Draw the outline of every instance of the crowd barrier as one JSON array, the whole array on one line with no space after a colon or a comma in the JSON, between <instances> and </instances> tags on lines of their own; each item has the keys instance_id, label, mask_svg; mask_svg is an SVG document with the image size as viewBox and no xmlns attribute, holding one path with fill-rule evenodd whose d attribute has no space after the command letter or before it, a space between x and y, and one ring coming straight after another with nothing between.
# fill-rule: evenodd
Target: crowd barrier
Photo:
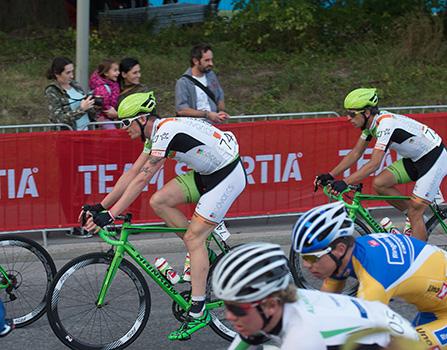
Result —
<instances>
[{"instance_id":1,"label":"crowd barrier","mask_svg":"<svg viewBox=\"0 0 447 350\"><path fill-rule=\"evenodd\" d=\"M110 191L122 172L129 168L142 150L142 143L138 140L131 141L125 131L118 129L77 132L38 132L0 135L0 231L27 230L42 228L54 229L75 226L82 203L97 203ZM232 207L227 217L262 216L301 212L311 207L328 201L320 191L314 194L312 183L316 174L330 170L352 148L359 136L359 130L352 127L344 117L337 118L245 122L221 125L221 129L230 130L237 136L240 146L240 153L248 174L248 186ZM148 204L151 194L176 175L187 171L184 165L171 160L154 177L149 185L128 210L133 213L136 222L148 222L159 221ZM435 129L447 141L447 113L412 114L411 116ZM354 171L367 161L373 149L368 149L363 157L348 172ZM386 154L382 166L387 166L396 160L396 154ZM365 183L365 193L371 191L371 177ZM442 186L443 195L447 195L447 185L445 180ZM190 205L184 209L191 215L193 209ZM408 193L411 187L403 186L403 190Z\"/></svg>"}]
</instances>

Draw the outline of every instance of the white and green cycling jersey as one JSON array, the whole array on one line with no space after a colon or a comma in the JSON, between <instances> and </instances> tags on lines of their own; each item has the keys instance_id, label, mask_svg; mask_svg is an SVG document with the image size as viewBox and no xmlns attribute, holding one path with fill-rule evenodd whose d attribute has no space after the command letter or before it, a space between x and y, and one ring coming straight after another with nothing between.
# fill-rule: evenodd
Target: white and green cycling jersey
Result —
<instances>
[{"instance_id":1,"label":"white and green cycling jersey","mask_svg":"<svg viewBox=\"0 0 447 350\"><path fill-rule=\"evenodd\" d=\"M164 119L157 119L154 123L150 139L146 141L143 152L149 154L159 157L168 158L172 158L177 161L185 163L189 168L203 175L209 175L223 168L234 161L239 156L239 146L236 138L230 131L223 131L217 128L201 119L193 118L166 118Z\"/></svg>"},{"instance_id":2,"label":"white and green cycling jersey","mask_svg":"<svg viewBox=\"0 0 447 350\"><path fill-rule=\"evenodd\" d=\"M394 149L401 157L410 159L414 162L416 162L435 148L441 145L442 141L441 137L433 130L427 126L415 120L402 115L391 113L386 111L382 111L374 116L370 128L363 130L361 138L369 141L372 137L377 139L374 148L385 151L389 149Z\"/></svg>"},{"instance_id":3,"label":"white and green cycling jersey","mask_svg":"<svg viewBox=\"0 0 447 350\"><path fill-rule=\"evenodd\" d=\"M441 183L443 179L447 174L447 167L444 166L447 162L447 152L443 144L440 136L433 130L427 126L417 121L402 115L391 113L386 111L382 111L374 116L370 128L362 131L361 138L366 141L377 138L374 149L385 151L389 149L395 150L401 158L387 168L394 176L397 183L402 184L414 181L416 182L415 186L413 190L413 195L422 199L428 202L432 202L438 192Z\"/></svg>"},{"instance_id":4,"label":"white and green cycling jersey","mask_svg":"<svg viewBox=\"0 0 447 350\"><path fill-rule=\"evenodd\" d=\"M344 344L349 336L358 331L375 328L386 328L390 333L377 333L361 339L361 344L376 344L382 347L387 346L390 341L390 334L411 339L418 340L418 334L407 320L382 303L375 301L367 301L343 295L298 289L298 301L294 303L285 303L283 312L282 323L277 334L268 334L269 338L282 350L321 350ZM229 347L230 350L256 349L255 347L248 345L238 335Z\"/></svg>"}]
</instances>

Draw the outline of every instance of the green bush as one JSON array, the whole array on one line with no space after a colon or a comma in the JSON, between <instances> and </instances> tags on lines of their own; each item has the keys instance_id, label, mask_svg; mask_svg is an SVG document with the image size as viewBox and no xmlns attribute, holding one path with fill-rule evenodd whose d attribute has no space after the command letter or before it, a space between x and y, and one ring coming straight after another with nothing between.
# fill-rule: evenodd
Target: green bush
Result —
<instances>
[{"instance_id":1,"label":"green bush","mask_svg":"<svg viewBox=\"0 0 447 350\"><path fill-rule=\"evenodd\" d=\"M243 0L235 1L235 7L238 11L233 16L230 23L232 35L241 45L250 49L258 51L263 51L269 48L273 48L289 51L301 48L305 40L307 31L314 23L314 17L315 7L306 0L291 0L287 1L277 0L251 0L247 2Z\"/></svg>"},{"instance_id":2,"label":"green bush","mask_svg":"<svg viewBox=\"0 0 447 350\"><path fill-rule=\"evenodd\" d=\"M311 2L320 9L315 14L317 26L314 27L316 37L320 45L324 45L328 48L338 50L351 45L353 41L364 42L369 42L372 40L383 40L385 36L394 35L394 22L400 18L414 12L428 12L424 4L424 0L395 0L391 1L383 0L350 0L338 1L334 0L332 6L327 6L328 1L324 0L315 0Z\"/></svg>"}]
</instances>

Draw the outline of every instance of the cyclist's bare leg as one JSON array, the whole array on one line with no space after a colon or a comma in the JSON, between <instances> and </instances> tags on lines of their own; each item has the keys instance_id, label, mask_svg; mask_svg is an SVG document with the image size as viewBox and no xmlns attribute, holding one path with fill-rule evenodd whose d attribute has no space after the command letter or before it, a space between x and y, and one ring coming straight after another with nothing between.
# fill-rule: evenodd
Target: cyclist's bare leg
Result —
<instances>
[{"instance_id":1,"label":"cyclist's bare leg","mask_svg":"<svg viewBox=\"0 0 447 350\"><path fill-rule=\"evenodd\" d=\"M183 239L187 249L190 254L191 268L191 283L192 287L191 296L201 296L206 294L206 282L209 266L208 253L205 244L207 238L214 228L217 225L203 218L196 213L194 214Z\"/></svg>"},{"instance_id":2,"label":"cyclist's bare leg","mask_svg":"<svg viewBox=\"0 0 447 350\"><path fill-rule=\"evenodd\" d=\"M430 203L423 199L418 197L413 194L412 198L409 202L409 207L407 215L410 221L412 229L412 236L413 236L421 240L426 241L427 239L427 234L425 225L423 215L427 207Z\"/></svg>"},{"instance_id":3,"label":"cyclist's bare leg","mask_svg":"<svg viewBox=\"0 0 447 350\"><path fill-rule=\"evenodd\" d=\"M397 182L394 175L386 169L373 179L373 187L376 192L380 195L393 196L400 196L404 195L394 186L398 183ZM409 209L409 201L403 200L387 200L387 202L399 210L404 211Z\"/></svg>"},{"instance_id":4,"label":"cyclist's bare leg","mask_svg":"<svg viewBox=\"0 0 447 350\"><path fill-rule=\"evenodd\" d=\"M154 193L150 200L150 204L156 215L163 219L168 226L173 227L188 227L188 220L182 211L177 208L178 205L186 203L185 195L178 182L174 179L171 180L158 191ZM182 238L183 234L178 233L178 236Z\"/></svg>"}]
</instances>

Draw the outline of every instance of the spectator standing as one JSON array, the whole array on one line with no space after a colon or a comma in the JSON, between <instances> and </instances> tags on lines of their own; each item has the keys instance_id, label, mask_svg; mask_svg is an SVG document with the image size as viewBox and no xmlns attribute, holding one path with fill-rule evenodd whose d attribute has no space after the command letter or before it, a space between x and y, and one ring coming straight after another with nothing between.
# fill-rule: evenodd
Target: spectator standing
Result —
<instances>
[{"instance_id":1,"label":"spectator standing","mask_svg":"<svg viewBox=\"0 0 447 350\"><path fill-rule=\"evenodd\" d=\"M47 78L53 82L45 88L45 94L48 98L49 110L49 120L54 123L64 123L70 125L75 130L87 130L89 121L94 119L96 115L94 104L94 98L91 96L87 96L82 88L74 79L74 64L70 59L63 57L55 57L47 73ZM76 227L66 234L71 237L82 238L88 238L93 236L88 232Z\"/></svg>"},{"instance_id":2,"label":"spectator standing","mask_svg":"<svg viewBox=\"0 0 447 350\"><path fill-rule=\"evenodd\" d=\"M177 80L175 88L175 105L177 115L183 117L189 117L204 118L213 123L221 123L230 117L225 111L224 93L216 75L213 71L213 54L211 46L202 42L191 49L190 60L191 67L187 69L183 75Z\"/></svg>"},{"instance_id":3,"label":"spectator standing","mask_svg":"<svg viewBox=\"0 0 447 350\"><path fill-rule=\"evenodd\" d=\"M54 123L64 123L70 125L75 130L87 130L88 123L95 118L94 99L90 96L87 97L81 85L74 80L74 64L70 59L63 57L55 57L47 73L47 78L53 81L45 89L45 94L48 99L49 113L49 120Z\"/></svg>"},{"instance_id":4,"label":"spectator standing","mask_svg":"<svg viewBox=\"0 0 447 350\"><path fill-rule=\"evenodd\" d=\"M128 57L121 60L119 67L120 73L118 80L120 85L121 91L118 100L118 106L124 98L134 93L143 92L149 92L149 88L145 85L140 83L141 73L141 67L138 59Z\"/></svg>"},{"instance_id":5,"label":"spectator standing","mask_svg":"<svg viewBox=\"0 0 447 350\"><path fill-rule=\"evenodd\" d=\"M105 59L99 64L97 68L92 74L89 81L89 85L96 100L99 98L100 104L96 104L98 109L97 114L97 121L109 121L116 120L118 116L117 111L118 98L120 93L120 87L118 82L119 70L119 66L118 62L109 59ZM105 129L116 129L115 124L104 124L99 127Z\"/></svg>"}]
</instances>

